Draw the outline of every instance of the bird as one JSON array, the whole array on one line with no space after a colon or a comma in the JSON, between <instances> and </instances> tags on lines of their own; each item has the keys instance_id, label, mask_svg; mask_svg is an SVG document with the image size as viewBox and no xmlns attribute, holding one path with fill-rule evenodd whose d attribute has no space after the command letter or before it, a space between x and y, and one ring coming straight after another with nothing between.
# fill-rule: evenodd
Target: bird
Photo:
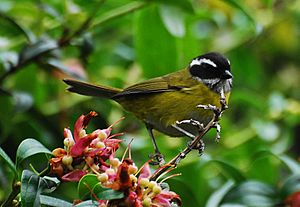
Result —
<instances>
[{"instance_id":1,"label":"bird","mask_svg":"<svg viewBox=\"0 0 300 207\"><path fill-rule=\"evenodd\" d=\"M215 52L210 52L199 56L192 59L186 68L158 77L146 80L130 86L123 89L106 86L92 84L72 79L64 79L63 81L69 86L67 90L74 93L89 96L99 97L113 100L120 104L124 109L134 114L136 117L144 122L154 145L155 154L159 159L163 157L159 150L153 135L153 129L172 137L180 137L187 136L193 138L199 133L199 128L193 123L198 123L206 126L214 117L214 112L196 106L203 105L212 105L217 107L221 107L220 99L223 94L227 104L231 92L233 76L231 72L230 62L226 57L219 53Z\"/></svg>"}]
</instances>

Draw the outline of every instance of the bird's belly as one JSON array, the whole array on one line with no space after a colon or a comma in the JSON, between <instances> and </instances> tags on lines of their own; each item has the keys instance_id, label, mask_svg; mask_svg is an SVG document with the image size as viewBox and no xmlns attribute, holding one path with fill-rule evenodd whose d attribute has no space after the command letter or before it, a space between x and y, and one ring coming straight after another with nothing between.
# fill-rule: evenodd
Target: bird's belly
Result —
<instances>
[{"instance_id":1,"label":"bird's belly","mask_svg":"<svg viewBox=\"0 0 300 207\"><path fill-rule=\"evenodd\" d=\"M173 137L180 137L185 136L184 134L173 127L173 125L176 125L186 131L196 136L199 132L199 127L196 126L189 123L176 124L179 122L185 120L192 120L196 121L205 126L206 125L210 122L213 117L213 112L208 110L201 109L196 107L199 104L195 104L194 109L188 110L184 110L186 109L182 108L187 106L179 106L175 108L174 109L175 113L171 114L166 113L161 113L161 114L160 118L156 117L149 117L145 120L153 126L153 128L163 133Z\"/></svg>"}]
</instances>

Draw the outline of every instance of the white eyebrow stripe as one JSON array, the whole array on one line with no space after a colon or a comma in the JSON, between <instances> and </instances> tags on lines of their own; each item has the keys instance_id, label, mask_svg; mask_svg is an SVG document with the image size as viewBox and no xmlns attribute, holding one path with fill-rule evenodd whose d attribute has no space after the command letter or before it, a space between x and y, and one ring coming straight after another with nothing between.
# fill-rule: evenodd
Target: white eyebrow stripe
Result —
<instances>
[{"instance_id":1,"label":"white eyebrow stripe","mask_svg":"<svg viewBox=\"0 0 300 207\"><path fill-rule=\"evenodd\" d=\"M190 68L191 67L194 65L202 65L200 64L204 63L208 64L214 67L218 67L217 66L214 62L209 59L203 58L199 59L201 60L195 59L194 58L190 64Z\"/></svg>"}]
</instances>

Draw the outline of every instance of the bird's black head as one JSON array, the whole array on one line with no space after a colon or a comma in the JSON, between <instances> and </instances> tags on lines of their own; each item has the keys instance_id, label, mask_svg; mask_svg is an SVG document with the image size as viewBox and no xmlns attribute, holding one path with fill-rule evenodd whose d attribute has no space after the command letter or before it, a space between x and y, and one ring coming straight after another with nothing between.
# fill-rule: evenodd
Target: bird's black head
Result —
<instances>
[{"instance_id":1,"label":"bird's black head","mask_svg":"<svg viewBox=\"0 0 300 207\"><path fill-rule=\"evenodd\" d=\"M219 92L223 89L225 93L231 90L233 75L232 77L230 66L230 62L227 58L220 54L218 53L212 52L197 57L193 59L189 66L189 71L192 77L197 80L203 83L207 86L214 91Z\"/></svg>"}]
</instances>

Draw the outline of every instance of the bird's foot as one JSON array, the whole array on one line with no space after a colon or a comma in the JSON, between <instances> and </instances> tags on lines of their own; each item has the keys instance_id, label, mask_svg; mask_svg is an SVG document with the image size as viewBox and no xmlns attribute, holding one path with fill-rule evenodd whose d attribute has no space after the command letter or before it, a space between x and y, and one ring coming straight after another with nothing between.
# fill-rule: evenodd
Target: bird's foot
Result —
<instances>
[{"instance_id":1,"label":"bird's foot","mask_svg":"<svg viewBox=\"0 0 300 207\"><path fill-rule=\"evenodd\" d=\"M218 121L219 121L221 117L224 110L228 109L228 105L227 104L225 95L223 89L220 93L220 106L221 104L220 108L214 105L208 104L209 105L204 105L200 104L196 106L199 108L201 108L206 110L210 110L214 112L215 116L215 120Z\"/></svg>"},{"instance_id":2,"label":"bird's foot","mask_svg":"<svg viewBox=\"0 0 300 207\"><path fill-rule=\"evenodd\" d=\"M184 124L190 124L197 127L199 131L199 132L203 130L204 129L204 125L198 121L193 119L189 119L185 120L177 121L176 122L177 125Z\"/></svg>"},{"instance_id":3,"label":"bird's foot","mask_svg":"<svg viewBox=\"0 0 300 207\"><path fill-rule=\"evenodd\" d=\"M205 149L205 144L203 140L201 138L195 147L194 145L192 148L192 149L197 150L198 150L200 157L202 155ZM189 147L192 142L191 140L188 144Z\"/></svg>"},{"instance_id":4,"label":"bird's foot","mask_svg":"<svg viewBox=\"0 0 300 207\"><path fill-rule=\"evenodd\" d=\"M161 166L165 164L165 162L163 154L162 154L159 152L155 152L154 154L150 154L149 156L151 160L149 163L149 164L153 165L157 165Z\"/></svg>"},{"instance_id":5,"label":"bird's foot","mask_svg":"<svg viewBox=\"0 0 300 207\"><path fill-rule=\"evenodd\" d=\"M216 106L210 104L206 105L201 105L201 104L196 107L204 109L207 110L209 110L213 111L215 115L213 125L212 127L217 129L216 130L217 134L216 135L216 142L219 142L220 138L221 130L221 126L219 122L220 119L224 110L228 108L225 97L223 93L221 93L221 97L220 101L221 107L219 108Z\"/></svg>"},{"instance_id":6,"label":"bird's foot","mask_svg":"<svg viewBox=\"0 0 300 207\"><path fill-rule=\"evenodd\" d=\"M215 114L219 116L221 109L214 105L208 104L209 105L205 105L200 104L196 106L199 108L201 108L205 110L210 110L214 112Z\"/></svg>"}]
</instances>

